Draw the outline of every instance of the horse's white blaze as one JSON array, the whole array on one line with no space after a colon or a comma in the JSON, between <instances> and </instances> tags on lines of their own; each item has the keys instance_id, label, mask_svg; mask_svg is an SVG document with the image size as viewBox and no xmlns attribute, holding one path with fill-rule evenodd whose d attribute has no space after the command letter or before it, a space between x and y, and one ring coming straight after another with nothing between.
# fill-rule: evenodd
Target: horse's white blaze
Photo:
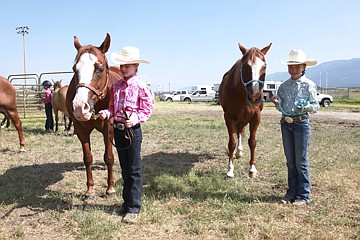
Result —
<instances>
[{"instance_id":1,"label":"horse's white blaze","mask_svg":"<svg viewBox=\"0 0 360 240\"><path fill-rule=\"evenodd\" d=\"M76 69L78 76L79 83L90 84L92 79L93 73L95 69L94 64L99 60L95 55L88 53L84 53L80 58L76 65ZM85 87L78 87L76 93L76 94L73 100L73 104L74 112L76 117L83 117L88 118L92 114L86 110L90 109L94 106L92 99L88 100L89 89ZM89 108L83 108L87 105Z\"/></svg>"},{"instance_id":2,"label":"horse's white blaze","mask_svg":"<svg viewBox=\"0 0 360 240\"><path fill-rule=\"evenodd\" d=\"M257 173L257 171L255 165L251 165L249 172L253 173Z\"/></svg>"},{"instance_id":3,"label":"horse's white blaze","mask_svg":"<svg viewBox=\"0 0 360 240\"><path fill-rule=\"evenodd\" d=\"M265 64L266 63L259 58L257 56L253 65L251 62L248 62L249 66L251 66L252 70L252 79L258 80L259 78L260 80L260 73L262 68L263 68Z\"/></svg>"},{"instance_id":4,"label":"horse's white blaze","mask_svg":"<svg viewBox=\"0 0 360 240\"><path fill-rule=\"evenodd\" d=\"M233 178L234 176L234 166L232 162L230 161L229 160L228 168L227 177Z\"/></svg>"}]
</instances>

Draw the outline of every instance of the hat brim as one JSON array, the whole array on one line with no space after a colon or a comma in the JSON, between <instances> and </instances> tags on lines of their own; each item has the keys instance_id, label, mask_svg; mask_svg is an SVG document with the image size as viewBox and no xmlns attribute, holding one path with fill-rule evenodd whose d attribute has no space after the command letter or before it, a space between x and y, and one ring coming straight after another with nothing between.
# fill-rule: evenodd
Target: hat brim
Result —
<instances>
[{"instance_id":1,"label":"hat brim","mask_svg":"<svg viewBox=\"0 0 360 240\"><path fill-rule=\"evenodd\" d=\"M317 63L318 62L314 59L309 59L303 62L292 62L286 61L288 62L281 60L281 62L282 64L287 65L295 65L306 64L306 66L315 66Z\"/></svg>"},{"instance_id":2,"label":"hat brim","mask_svg":"<svg viewBox=\"0 0 360 240\"><path fill-rule=\"evenodd\" d=\"M122 59L123 58L119 57L121 56L115 53L112 53L111 56L111 60L112 60L114 64L120 65L133 64L149 64L149 62L145 60L139 60L141 59L127 61Z\"/></svg>"}]
</instances>

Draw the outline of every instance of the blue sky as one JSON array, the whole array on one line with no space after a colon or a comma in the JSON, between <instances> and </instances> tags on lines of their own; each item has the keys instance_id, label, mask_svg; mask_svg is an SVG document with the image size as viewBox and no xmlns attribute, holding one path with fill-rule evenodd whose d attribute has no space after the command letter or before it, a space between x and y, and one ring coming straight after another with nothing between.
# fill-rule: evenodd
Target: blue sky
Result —
<instances>
[{"instance_id":1,"label":"blue sky","mask_svg":"<svg viewBox=\"0 0 360 240\"><path fill-rule=\"evenodd\" d=\"M2 12L0 24L1 38L0 51L2 55L0 59L0 75L7 77L11 74L19 74L24 72L23 60L23 36L16 33L15 27L30 26L29 34L25 35L26 47L26 65L27 73L37 73L59 71L71 71L76 52L73 43L73 35L77 36L82 44L91 44L99 46L105 38L107 32L111 37L111 44L107 57L111 65L110 52L118 52L122 47L130 45L140 48L142 58L148 60L150 64L140 66L139 73L144 81L151 83L154 91L161 90L165 91L178 89L200 84L212 84L220 82L224 73L242 56L236 44L241 43L246 47L264 47L272 41L273 45L267 54L267 74L286 71L287 67L280 63L280 59L286 60L290 50L294 48L303 49L309 58L315 58L321 63L330 60L360 58L360 1L356 0L251 0L247 1L235 0L136 0L127 1L115 0L96 1L92 0L64 0L60 1L46 0L1 1ZM61 77L65 83L70 81L70 75Z\"/></svg>"}]
</instances>

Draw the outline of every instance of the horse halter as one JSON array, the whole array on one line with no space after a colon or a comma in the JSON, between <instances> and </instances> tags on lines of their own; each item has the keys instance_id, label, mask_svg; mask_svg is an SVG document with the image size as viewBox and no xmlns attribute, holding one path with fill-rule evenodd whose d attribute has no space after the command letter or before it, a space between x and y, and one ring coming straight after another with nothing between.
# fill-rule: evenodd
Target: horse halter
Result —
<instances>
[{"instance_id":1,"label":"horse halter","mask_svg":"<svg viewBox=\"0 0 360 240\"><path fill-rule=\"evenodd\" d=\"M255 82L261 84L263 87L264 85L264 83L265 81L258 79L252 79L249 81L245 83L243 79L242 72L242 67L241 65L240 72L240 79L242 83L245 88L246 93L248 94L247 86L251 83ZM265 99L260 97L261 98L260 101L265 102Z\"/></svg>"},{"instance_id":2,"label":"horse halter","mask_svg":"<svg viewBox=\"0 0 360 240\"><path fill-rule=\"evenodd\" d=\"M257 82L261 84L263 86L265 81L258 79L252 79L249 81L245 83L243 80L242 73L242 67L241 65L240 72L240 79L245 88L247 87L247 85L251 84L249 83Z\"/></svg>"}]
</instances>

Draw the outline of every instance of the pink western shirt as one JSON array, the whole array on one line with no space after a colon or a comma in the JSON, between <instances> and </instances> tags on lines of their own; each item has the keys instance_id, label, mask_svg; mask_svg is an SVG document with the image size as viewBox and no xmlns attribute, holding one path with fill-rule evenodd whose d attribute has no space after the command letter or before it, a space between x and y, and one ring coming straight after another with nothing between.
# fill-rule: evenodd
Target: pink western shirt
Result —
<instances>
[{"instance_id":1,"label":"pink western shirt","mask_svg":"<svg viewBox=\"0 0 360 240\"><path fill-rule=\"evenodd\" d=\"M50 88L49 88L45 90L45 96L40 99L43 101L43 103L47 104L45 103L51 103L52 92Z\"/></svg>"},{"instance_id":2,"label":"pink western shirt","mask_svg":"<svg viewBox=\"0 0 360 240\"><path fill-rule=\"evenodd\" d=\"M140 78L136 75L131 78L127 80L122 79L116 82L112 86L110 103L109 108L105 112L108 118L114 117L114 121L121 122L125 122L125 111L128 117L131 121L134 126L138 123L143 123L148 120L152 112L154 104L154 97L152 92L148 85L139 79Z\"/></svg>"}]
</instances>

